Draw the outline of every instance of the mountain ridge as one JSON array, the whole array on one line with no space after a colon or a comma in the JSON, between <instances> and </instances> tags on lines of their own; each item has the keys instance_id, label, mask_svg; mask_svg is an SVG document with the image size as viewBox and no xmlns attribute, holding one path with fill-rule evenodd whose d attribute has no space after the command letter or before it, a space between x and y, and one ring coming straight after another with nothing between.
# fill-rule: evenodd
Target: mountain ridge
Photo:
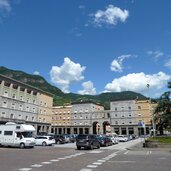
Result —
<instances>
[{"instance_id":1,"label":"mountain ridge","mask_svg":"<svg viewBox=\"0 0 171 171\"><path fill-rule=\"evenodd\" d=\"M38 75L33 75L22 71L9 69L3 66L0 66L0 74L4 75L8 77L19 81L32 86L36 88L38 88L42 90L50 93L54 95L53 105L55 106L58 105L63 105L74 102L85 101L93 101L93 102L102 104L105 108L105 109L109 109L110 107L110 101L121 100L126 100L143 99L147 99L146 97L139 93L134 92L130 91L116 92L111 92L103 93L96 95L82 95L74 93L64 93L58 88L52 85L45 80L42 76Z\"/></svg>"}]
</instances>

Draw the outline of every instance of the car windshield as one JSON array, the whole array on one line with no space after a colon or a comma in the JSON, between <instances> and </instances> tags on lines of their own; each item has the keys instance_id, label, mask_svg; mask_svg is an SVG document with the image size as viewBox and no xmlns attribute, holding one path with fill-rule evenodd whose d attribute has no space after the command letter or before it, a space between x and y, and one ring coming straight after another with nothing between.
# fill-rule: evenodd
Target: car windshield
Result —
<instances>
[{"instance_id":1,"label":"car windshield","mask_svg":"<svg viewBox=\"0 0 171 171\"><path fill-rule=\"evenodd\" d=\"M22 135L26 138L33 137L32 132L22 132Z\"/></svg>"},{"instance_id":2,"label":"car windshield","mask_svg":"<svg viewBox=\"0 0 171 171\"><path fill-rule=\"evenodd\" d=\"M87 139L87 135L79 135L78 134L77 139Z\"/></svg>"}]
</instances>

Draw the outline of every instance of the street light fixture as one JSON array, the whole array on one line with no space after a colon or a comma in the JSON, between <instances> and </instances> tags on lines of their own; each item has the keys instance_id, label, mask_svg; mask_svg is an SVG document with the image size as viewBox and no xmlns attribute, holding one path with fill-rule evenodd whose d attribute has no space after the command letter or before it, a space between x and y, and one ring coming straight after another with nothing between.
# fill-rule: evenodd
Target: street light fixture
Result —
<instances>
[{"instance_id":1,"label":"street light fixture","mask_svg":"<svg viewBox=\"0 0 171 171\"><path fill-rule=\"evenodd\" d=\"M155 117L153 112L152 114L152 105L151 107L152 101L150 97L150 93L149 95L149 106L150 114L152 117L152 128L153 136L155 137L156 136L155 123L154 119ZM150 84L147 84L147 88L149 89L150 88Z\"/></svg>"}]
</instances>

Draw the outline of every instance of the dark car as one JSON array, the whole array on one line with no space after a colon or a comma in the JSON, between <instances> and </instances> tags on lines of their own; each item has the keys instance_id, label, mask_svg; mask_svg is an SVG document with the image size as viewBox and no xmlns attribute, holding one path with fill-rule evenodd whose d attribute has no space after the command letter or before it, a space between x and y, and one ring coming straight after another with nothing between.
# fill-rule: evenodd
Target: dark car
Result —
<instances>
[{"instance_id":1,"label":"dark car","mask_svg":"<svg viewBox=\"0 0 171 171\"><path fill-rule=\"evenodd\" d=\"M100 144L100 146L105 146L105 147L109 146L113 144L112 140L108 137L104 136L100 136L102 137L98 137L98 140Z\"/></svg>"},{"instance_id":2,"label":"dark car","mask_svg":"<svg viewBox=\"0 0 171 171\"><path fill-rule=\"evenodd\" d=\"M53 136L55 140L56 145L57 144L64 144L65 142L65 137L62 135L58 135L56 134Z\"/></svg>"},{"instance_id":3,"label":"dark car","mask_svg":"<svg viewBox=\"0 0 171 171\"><path fill-rule=\"evenodd\" d=\"M80 150L82 147L87 149L100 148L100 144L96 136L97 135L85 134L79 134L76 138L76 145L78 150Z\"/></svg>"}]
</instances>

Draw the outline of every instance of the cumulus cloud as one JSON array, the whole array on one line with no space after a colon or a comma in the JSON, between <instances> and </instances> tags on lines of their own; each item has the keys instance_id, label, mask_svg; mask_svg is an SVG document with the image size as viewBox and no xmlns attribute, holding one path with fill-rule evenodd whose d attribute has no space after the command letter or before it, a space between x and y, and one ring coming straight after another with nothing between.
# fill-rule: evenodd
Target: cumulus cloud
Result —
<instances>
[{"instance_id":1,"label":"cumulus cloud","mask_svg":"<svg viewBox=\"0 0 171 171\"><path fill-rule=\"evenodd\" d=\"M52 66L50 73L51 81L58 86L60 87L63 92L68 93L69 91L69 87L71 83L77 82L84 79L84 76L82 74L86 68L85 66L81 66L79 63L75 63L72 61L67 57L64 58L64 63L60 66Z\"/></svg>"},{"instance_id":2,"label":"cumulus cloud","mask_svg":"<svg viewBox=\"0 0 171 171\"><path fill-rule=\"evenodd\" d=\"M35 70L33 74L36 75L40 75L40 72L36 71Z\"/></svg>"},{"instance_id":3,"label":"cumulus cloud","mask_svg":"<svg viewBox=\"0 0 171 171\"><path fill-rule=\"evenodd\" d=\"M171 57L165 64L165 66L171 69Z\"/></svg>"},{"instance_id":4,"label":"cumulus cloud","mask_svg":"<svg viewBox=\"0 0 171 171\"><path fill-rule=\"evenodd\" d=\"M78 94L87 95L95 95L96 93L96 88L94 88L94 86L92 82L91 81L87 81L87 82L82 83L83 90L79 90L78 93Z\"/></svg>"},{"instance_id":5,"label":"cumulus cloud","mask_svg":"<svg viewBox=\"0 0 171 171\"><path fill-rule=\"evenodd\" d=\"M129 16L129 12L127 10L123 10L119 8L112 5L108 5L106 8L106 10L102 11L103 10L98 10L95 14L91 14L91 15L93 19L93 23L97 26L101 27L103 25L109 25L113 26L117 25L117 24L119 21L124 23L128 17Z\"/></svg>"},{"instance_id":6,"label":"cumulus cloud","mask_svg":"<svg viewBox=\"0 0 171 171\"><path fill-rule=\"evenodd\" d=\"M112 61L110 69L113 71L118 72L122 72L123 70L123 61L126 59L130 58L132 55L128 54L129 55L122 55L120 56L116 59L115 59Z\"/></svg>"},{"instance_id":7,"label":"cumulus cloud","mask_svg":"<svg viewBox=\"0 0 171 171\"><path fill-rule=\"evenodd\" d=\"M166 74L162 72L159 72L155 74L151 75L146 75L146 74L142 72L140 73L135 73L129 74L125 76L123 76L119 78L114 79L111 83L108 83L105 87L105 92L115 92L128 91L132 91L139 92L145 94L148 90L148 89L156 91L155 92L155 93L157 92L167 85L167 83L171 78L171 76ZM147 84L149 84L149 88L147 88Z\"/></svg>"},{"instance_id":8,"label":"cumulus cloud","mask_svg":"<svg viewBox=\"0 0 171 171\"><path fill-rule=\"evenodd\" d=\"M164 53L158 50L156 51L148 51L147 54L153 57L155 61L158 61L160 57L164 56Z\"/></svg>"},{"instance_id":9,"label":"cumulus cloud","mask_svg":"<svg viewBox=\"0 0 171 171\"><path fill-rule=\"evenodd\" d=\"M10 12L11 10L11 5L9 1L10 0L0 0L0 12Z\"/></svg>"},{"instance_id":10,"label":"cumulus cloud","mask_svg":"<svg viewBox=\"0 0 171 171\"><path fill-rule=\"evenodd\" d=\"M11 5L9 0L0 0L0 23L1 23L3 18L7 17L8 15L11 11Z\"/></svg>"}]
</instances>

